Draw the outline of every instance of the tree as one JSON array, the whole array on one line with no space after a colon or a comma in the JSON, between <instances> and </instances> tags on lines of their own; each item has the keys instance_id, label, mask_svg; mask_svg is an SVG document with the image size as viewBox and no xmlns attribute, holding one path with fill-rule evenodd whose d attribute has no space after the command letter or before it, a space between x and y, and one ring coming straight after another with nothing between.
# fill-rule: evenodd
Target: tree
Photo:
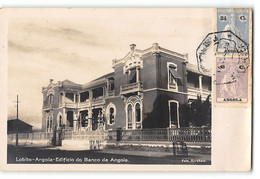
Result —
<instances>
[{"instance_id":1,"label":"tree","mask_svg":"<svg viewBox=\"0 0 260 179\"><path fill-rule=\"evenodd\" d=\"M190 106L190 121L191 125L196 126L194 127L211 126L211 109L210 94L207 98L206 101L202 101L201 97L202 96L198 95L197 100L193 101Z\"/></svg>"}]
</instances>

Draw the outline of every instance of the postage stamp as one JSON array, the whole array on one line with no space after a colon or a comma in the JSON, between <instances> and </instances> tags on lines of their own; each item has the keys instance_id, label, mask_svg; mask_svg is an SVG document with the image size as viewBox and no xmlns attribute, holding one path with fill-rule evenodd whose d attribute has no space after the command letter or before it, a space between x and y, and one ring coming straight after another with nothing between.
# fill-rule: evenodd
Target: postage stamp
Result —
<instances>
[{"instance_id":1,"label":"postage stamp","mask_svg":"<svg viewBox=\"0 0 260 179\"><path fill-rule=\"evenodd\" d=\"M221 39L221 43L218 45L217 52L219 54L225 54L226 50L234 49L238 49L240 50L245 48L249 42L249 9L242 9L218 8L217 11L217 32L227 32L225 33L218 33L218 39Z\"/></svg>"},{"instance_id":2,"label":"postage stamp","mask_svg":"<svg viewBox=\"0 0 260 179\"><path fill-rule=\"evenodd\" d=\"M216 105L231 104L231 107L238 105L238 106L248 104L250 103L251 90L251 49L251 25L250 23L251 13L250 9L234 9L220 8L216 10L216 31L207 34L197 49L196 54L198 69L203 74L212 72L213 78L213 97ZM213 64L211 65L212 59L215 59ZM209 70L213 67L214 65L214 70Z\"/></svg>"},{"instance_id":3,"label":"postage stamp","mask_svg":"<svg viewBox=\"0 0 260 179\"><path fill-rule=\"evenodd\" d=\"M227 57L229 58L221 57L217 57L216 66L216 82L215 80L216 88L216 102L223 103L228 102L243 103L247 103L248 101L247 95L248 93L248 62L246 58L237 58Z\"/></svg>"},{"instance_id":4,"label":"postage stamp","mask_svg":"<svg viewBox=\"0 0 260 179\"><path fill-rule=\"evenodd\" d=\"M251 50L250 52L251 44L251 27L250 23L251 13L250 9L236 9L218 8L217 11L217 33L217 42L215 54L216 58L215 63L215 79L214 83L216 86L215 96L216 100L216 104L225 104L223 103L232 104L243 105L249 103L251 94L250 92L251 86L250 75L251 68L250 59Z\"/></svg>"}]
</instances>

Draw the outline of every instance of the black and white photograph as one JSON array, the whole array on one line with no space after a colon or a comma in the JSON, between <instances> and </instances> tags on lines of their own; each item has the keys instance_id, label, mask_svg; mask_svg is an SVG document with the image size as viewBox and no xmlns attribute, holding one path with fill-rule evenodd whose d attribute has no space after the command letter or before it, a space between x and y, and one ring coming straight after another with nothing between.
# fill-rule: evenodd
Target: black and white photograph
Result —
<instances>
[{"instance_id":1,"label":"black and white photograph","mask_svg":"<svg viewBox=\"0 0 260 179\"><path fill-rule=\"evenodd\" d=\"M251 56L250 19L237 20L242 26L244 22L248 24L244 34L248 35L247 41L235 35L244 44L239 46L239 51L234 51L229 44L232 40L229 34L234 34L231 28L226 31L229 21L223 21L223 17L229 18L233 12L238 17L251 18L251 9L197 8L42 8L17 9L8 9L5 20L0 24L5 26L6 41L4 46L7 70L7 118L4 123L6 127L6 162L7 166L15 166L24 168L28 166L41 167L69 166L71 171L79 169L86 170L107 170L111 167L116 170L137 170L141 171L150 170L145 166L167 166L163 169L157 168L156 171L177 169L182 171L181 167L202 167L197 170L214 170L225 166L218 156L241 160L236 170L248 170L250 149L246 147L249 142L246 137L249 113L245 110L250 107L251 93ZM240 103L237 96L231 96L232 100L216 101L216 94L222 94L230 85L241 88L246 103ZM225 64L232 72L243 65L243 72L233 73L232 83L221 84L215 83L231 73L225 72ZM234 129L241 131L240 143L231 143L229 138ZM229 49L216 50L216 46L221 43ZM226 40L221 37L219 33L227 34ZM237 147L237 151L233 153L231 147ZM237 68L237 60L243 59ZM122 165L130 168L120 169ZM243 85L235 85L240 81ZM231 62L224 61L227 57ZM239 152L241 157L237 157Z\"/></svg>"}]
</instances>

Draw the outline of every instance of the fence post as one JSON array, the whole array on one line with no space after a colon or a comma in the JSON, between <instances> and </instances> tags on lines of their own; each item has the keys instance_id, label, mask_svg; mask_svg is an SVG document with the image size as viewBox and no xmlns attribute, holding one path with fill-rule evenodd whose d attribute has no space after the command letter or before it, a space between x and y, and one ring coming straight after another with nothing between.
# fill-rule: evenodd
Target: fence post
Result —
<instances>
[{"instance_id":1,"label":"fence post","mask_svg":"<svg viewBox=\"0 0 260 179\"><path fill-rule=\"evenodd\" d=\"M202 142L206 142L206 136L205 131L205 127L202 127Z\"/></svg>"},{"instance_id":2,"label":"fence post","mask_svg":"<svg viewBox=\"0 0 260 179\"><path fill-rule=\"evenodd\" d=\"M169 142L170 140L170 128L168 126L167 131L167 136Z\"/></svg>"},{"instance_id":3,"label":"fence post","mask_svg":"<svg viewBox=\"0 0 260 179\"><path fill-rule=\"evenodd\" d=\"M140 129L140 135L139 138L140 136L140 141L142 141L142 129Z\"/></svg>"}]
</instances>

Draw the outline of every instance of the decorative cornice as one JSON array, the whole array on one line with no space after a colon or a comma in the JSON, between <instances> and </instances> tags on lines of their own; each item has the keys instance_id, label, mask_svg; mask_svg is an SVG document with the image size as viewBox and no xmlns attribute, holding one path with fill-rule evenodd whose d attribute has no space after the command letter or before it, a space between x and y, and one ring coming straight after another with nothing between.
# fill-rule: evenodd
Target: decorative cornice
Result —
<instances>
[{"instance_id":1,"label":"decorative cornice","mask_svg":"<svg viewBox=\"0 0 260 179\"><path fill-rule=\"evenodd\" d=\"M115 68L121 65L125 65L128 66L126 63L129 61L140 61L140 65L142 62L142 56L147 54L150 53L153 55L157 54L164 53L168 55L177 57L183 59L183 62L187 62L188 60L188 55L186 54L182 54L172 51L168 50L164 48L160 47L158 43L154 43L150 48L143 50L135 49L135 45L134 44L130 45L130 48L131 50L124 58L120 59L113 59L112 64L113 68Z\"/></svg>"},{"instance_id":2,"label":"decorative cornice","mask_svg":"<svg viewBox=\"0 0 260 179\"><path fill-rule=\"evenodd\" d=\"M54 90L54 88L58 87L62 87L62 82L58 81L57 82L56 84L53 83L53 79L50 79L50 82L48 86L46 87L42 87L42 93L48 91L52 90L53 92Z\"/></svg>"}]
</instances>

